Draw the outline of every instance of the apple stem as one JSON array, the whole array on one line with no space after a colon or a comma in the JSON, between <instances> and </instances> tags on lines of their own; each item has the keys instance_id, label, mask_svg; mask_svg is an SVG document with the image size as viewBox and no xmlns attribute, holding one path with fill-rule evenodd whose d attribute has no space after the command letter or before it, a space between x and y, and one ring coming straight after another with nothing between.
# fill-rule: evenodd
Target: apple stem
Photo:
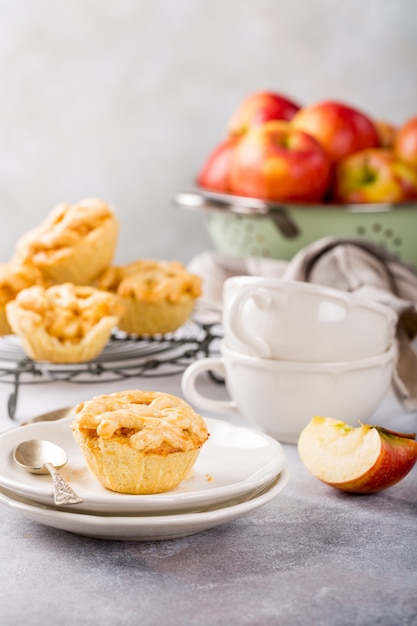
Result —
<instances>
[{"instance_id":1,"label":"apple stem","mask_svg":"<svg viewBox=\"0 0 417 626\"><path fill-rule=\"evenodd\" d=\"M376 428L380 433L388 435L393 435L401 438L405 438L413 440L417 439L416 438L416 433L404 433L385 428L381 426L372 425L368 424L364 424L359 419L359 423L362 427L364 426L368 428Z\"/></svg>"},{"instance_id":2,"label":"apple stem","mask_svg":"<svg viewBox=\"0 0 417 626\"><path fill-rule=\"evenodd\" d=\"M364 165L362 181L365 184L372 183L376 180L376 175L374 170L371 166L369 159L364 160Z\"/></svg>"},{"instance_id":3,"label":"apple stem","mask_svg":"<svg viewBox=\"0 0 417 626\"><path fill-rule=\"evenodd\" d=\"M403 433L384 428L385 427L379 427L378 425L377 430L383 434L389 435L393 435L398 437L403 438L414 440L416 439L416 433Z\"/></svg>"}]
</instances>

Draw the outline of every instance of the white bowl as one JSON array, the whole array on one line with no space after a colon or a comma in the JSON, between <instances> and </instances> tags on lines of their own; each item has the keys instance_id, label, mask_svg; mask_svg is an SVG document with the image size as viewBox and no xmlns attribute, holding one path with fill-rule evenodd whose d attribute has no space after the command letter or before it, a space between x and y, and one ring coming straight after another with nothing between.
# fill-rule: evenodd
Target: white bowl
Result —
<instances>
[{"instance_id":1,"label":"white bowl","mask_svg":"<svg viewBox=\"0 0 417 626\"><path fill-rule=\"evenodd\" d=\"M182 390L186 399L200 410L212 411L218 414L240 414L280 441L288 443L296 443L300 433L314 415L320 415L337 419L356 426L361 422L366 422L380 403L390 386L396 353L396 345L393 340L388 350L377 356L352 361L324 363L291 362L257 358L233 351L223 341L221 345L221 356L200 359L188 366L182 377ZM197 390L197 379L201 373L212 371L225 378L226 387L231 399L222 401L204 396Z\"/></svg>"},{"instance_id":2,"label":"white bowl","mask_svg":"<svg viewBox=\"0 0 417 626\"><path fill-rule=\"evenodd\" d=\"M229 347L239 352L258 357L291 361L315 362L330 361L346 361L370 357L385 352L394 338L397 316L393 310L372 300L362 298L343 291L305 282L250 276L238 276L225 280L223 291L223 322L224 336Z\"/></svg>"}]
</instances>

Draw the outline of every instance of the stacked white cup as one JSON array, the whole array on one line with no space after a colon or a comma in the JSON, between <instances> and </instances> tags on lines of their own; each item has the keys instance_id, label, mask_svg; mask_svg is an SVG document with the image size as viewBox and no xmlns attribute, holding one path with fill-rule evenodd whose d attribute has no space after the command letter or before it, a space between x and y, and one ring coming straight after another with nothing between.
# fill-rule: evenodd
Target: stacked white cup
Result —
<instances>
[{"instance_id":1,"label":"stacked white cup","mask_svg":"<svg viewBox=\"0 0 417 626\"><path fill-rule=\"evenodd\" d=\"M266 432L283 442L296 443L300 433L314 415L332 417L356 426L368 419L381 402L391 383L396 355L395 333L397 316L393 310L372 300L364 299L343 291L309 283L251 276L239 276L226 279L223 291L223 327L224 335L221 345L221 356L200 359L188 367L182 378L183 392L188 401L199 408L220 413L237 413L254 422ZM222 401L203 396L197 389L197 379L200 373L212 371L224 378L230 400Z\"/></svg>"}]
</instances>

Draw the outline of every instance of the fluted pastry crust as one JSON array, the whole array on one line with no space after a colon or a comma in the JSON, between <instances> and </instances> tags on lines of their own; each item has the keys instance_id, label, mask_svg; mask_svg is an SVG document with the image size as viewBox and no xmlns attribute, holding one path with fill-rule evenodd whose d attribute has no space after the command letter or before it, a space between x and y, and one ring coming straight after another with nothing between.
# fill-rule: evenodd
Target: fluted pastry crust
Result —
<instances>
[{"instance_id":1,"label":"fluted pastry crust","mask_svg":"<svg viewBox=\"0 0 417 626\"><path fill-rule=\"evenodd\" d=\"M103 486L114 491L126 493L156 493L173 489L188 475L198 456L201 447L209 437L204 420L182 399L166 393L137 390L129 390L108 395L97 396L77 406L72 427L74 435L84 454L89 468Z\"/></svg>"},{"instance_id":2,"label":"fluted pastry crust","mask_svg":"<svg viewBox=\"0 0 417 626\"><path fill-rule=\"evenodd\" d=\"M12 330L7 319L6 310L7 303L15 299L18 293L24 289L36 285L41 285L43 282L43 277L41 273L37 268L11 262L0 265L0 335L12 334Z\"/></svg>"},{"instance_id":3,"label":"fluted pastry crust","mask_svg":"<svg viewBox=\"0 0 417 626\"><path fill-rule=\"evenodd\" d=\"M101 352L108 340L113 327L117 326L122 310L120 303L110 294L92 287L74 285L70 282L45 288L41 286L35 286L22 290L15 299L6 305L7 318L14 333L20 337L25 351L33 359L61 363L76 363L92 359Z\"/></svg>"},{"instance_id":4,"label":"fluted pastry crust","mask_svg":"<svg viewBox=\"0 0 417 626\"><path fill-rule=\"evenodd\" d=\"M116 247L119 225L112 209L105 202L92 198L83 200L74 205L63 203L56 206L51 212L43 224L27 233L17 242L14 258L20 262L38 267L49 280L57 283L70 282L81 285L90 283L112 262Z\"/></svg>"},{"instance_id":5,"label":"fluted pastry crust","mask_svg":"<svg viewBox=\"0 0 417 626\"><path fill-rule=\"evenodd\" d=\"M98 281L98 286L118 295L125 308L125 312L120 321L120 328L128 333L139 334L162 334L176 330L189 318L193 310L196 300L201 294L202 279L198 276L188 272L183 264L177 261L160 261L144 259L135 261L124 266L109 267L100 277Z\"/></svg>"}]
</instances>

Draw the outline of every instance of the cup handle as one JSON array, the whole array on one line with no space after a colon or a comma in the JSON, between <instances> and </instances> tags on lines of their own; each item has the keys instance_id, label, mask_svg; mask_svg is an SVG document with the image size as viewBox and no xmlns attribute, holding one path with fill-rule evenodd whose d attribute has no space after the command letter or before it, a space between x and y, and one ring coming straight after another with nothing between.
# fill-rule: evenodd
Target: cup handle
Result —
<instances>
[{"instance_id":1,"label":"cup handle","mask_svg":"<svg viewBox=\"0 0 417 626\"><path fill-rule=\"evenodd\" d=\"M257 356L263 358L271 358L272 354L271 349L267 341L261 337L253 334L253 332L249 332L242 322L243 305L251 298L259 309L269 309L273 303L271 294L267 289L260 287L247 287L239 291L232 297L228 314L229 319L228 324L229 331L236 341L251 347Z\"/></svg>"},{"instance_id":2,"label":"cup handle","mask_svg":"<svg viewBox=\"0 0 417 626\"><path fill-rule=\"evenodd\" d=\"M201 373L212 370L220 376L224 378L226 374L223 357L208 357L197 360L186 368L182 376L181 382L182 392L189 402L199 408L215 412L225 412L233 414L238 414L236 403L232 400L216 400L202 395L196 388L196 380Z\"/></svg>"}]
</instances>

